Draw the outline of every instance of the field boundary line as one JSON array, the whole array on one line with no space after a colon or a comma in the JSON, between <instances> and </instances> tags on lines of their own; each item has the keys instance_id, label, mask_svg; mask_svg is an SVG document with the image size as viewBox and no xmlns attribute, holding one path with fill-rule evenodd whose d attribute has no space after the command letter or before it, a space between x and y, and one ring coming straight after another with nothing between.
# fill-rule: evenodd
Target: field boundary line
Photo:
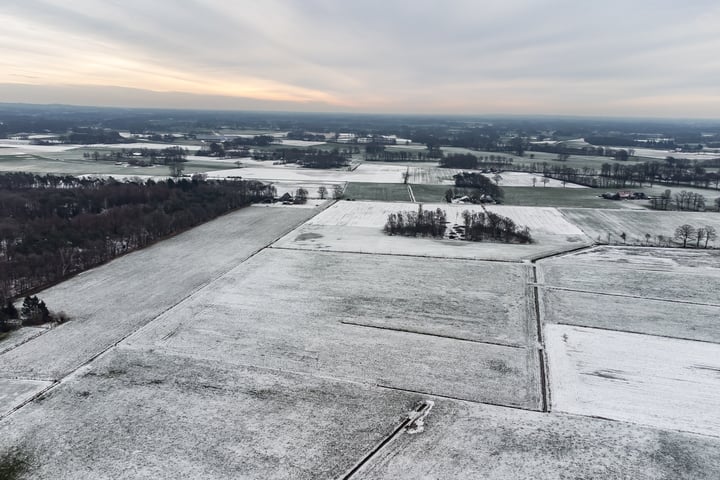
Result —
<instances>
[{"instance_id":1,"label":"field boundary line","mask_svg":"<svg viewBox=\"0 0 720 480\"><path fill-rule=\"evenodd\" d=\"M370 252L330 250L322 250L272 245L267 248L282 250L297 251L322 254L350 254L359 255L384 256L418 258L442 260L465 261L476 262L501 263L521 265L526 263L527 259L509 260L494 260L479 258L455 257L443 257L428 255L394 253L376 252Z\"/></svg>"},{"instance_id":2,"label":"field boundary line","mask_svg":"<svg viewBox=\"0 0 720 480\"><path fill-rule=\"evenodd\" d=\"M365 324L357 322L347 321L340 321L340 324L382 330L394 331L395 332L413 334L423 336L427 336L446 339L473 343L490 345L524 350L529 347L523 345L519 345L507 343L484 341L477 340L448 335L417 331L408 329L393 327L388 327L376 325Z\"/></svg>"},{"instance_id":3,"label":"field boundary line","mask_svg":"<svg viewBox=\"0 0 720 480\"><path fill-rule=\"evenodd\" d=\"M551 290L568 291L570 292L585 293L597 295L645 300L658 301L663 302L701 306L716 307L720 308L720 304L696 302L687 300L676 300L653 297L649 297L627 294L604 292L576 289L565 287L541 284L538 284L537 287Z\"/></svg>"},{"instance_id":4,"label":"field boundary line","mask_svg":"<svg viewBox=\"0 0 720 480\"><path fill-rule=\"evenodd\" d=\"M415 203L416 201L413 191L410 184L408 182L407 187L407 188L409 196L411 202Z\"/></svg>"},{"instance_id":5,"label":"field boundary line","mask_svg":"<svg viewBox=\"0 0 720 480\"><path fill-rule=\"evenodd\" d=\"M542 329L542 324L540 302L540 292L537 283L537 265L533 262L531 265L534 285L531 285L530 293L533 297L534 311L536 322L536 332L538 344L538 359L540 382L541 407L543 412L547 413L550 409L550 396L549 373L547 370L544 340Z\"/></svg>"},{"instance_id":6,"label":"field boundary line","mask_svg":"<svg viewBox=\"0 0 720 480\"><path fill-rule=\"evenodd\" d=\"M379 388L396 391L410 393L432 397L470 403L481 405L487 405L495 407L499 407L536 413L545 413L540 410L531 408L514 405L509 405L484 401L451 396L428 392L415 390L383 384L374 384Z\"/></svg>"},{"instance_id":7,"label":"field boundary line","mask_svg":"<svg viewBox=\"0 0 720 480\"><path fill-rule=\"evenodd\" d=\"M419 418L428 413L432 407L432 402L424 401L415 407L395 429L372 449L344 475L340 477L340 480L349 480L366 464L386 446L396 438L402 431L406 429Z\"/></svg>"},{"instance_id":8,"label":"field boundary line","mask_svg":"<svg viewBox=\"0 0 720 480\"><path fill-rule=\"evenodd\" d=\"M610 332L624 333L636 335L640 335L661 338L672 340L678 340L690 342L696 342L715 345L720 345L720 341L715 341L699 339L695 339L686 337L680 337L661 334L642 332L597 326L591 326L562 322L551 322L551 324L572 327L576 327L588 329L592 329Z\"/></svg>"},{"instance_id":9,"label":"field boundary line","mask_svg":"<svg viewBox=\"0 0 720 480\"><path fill-rule=\"evenodd\" d=\"M50 383L50 384L24 401L17 405L0 416L0 421L4 420L25 406L39 398L48 392L55 387L61 382L57 381L52 381L40 380Z\"/></svg>"}]
</instances>

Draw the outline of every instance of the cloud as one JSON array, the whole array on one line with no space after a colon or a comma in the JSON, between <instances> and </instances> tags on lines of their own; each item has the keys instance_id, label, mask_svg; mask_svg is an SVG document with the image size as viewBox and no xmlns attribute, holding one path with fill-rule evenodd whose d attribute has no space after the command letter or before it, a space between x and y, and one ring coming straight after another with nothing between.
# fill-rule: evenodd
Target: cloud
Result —
<instances>
[{"instance_id":1,"label":"cloud","mask_svg":"<svg viewBox=\"0 0 720 480\"><path fill-rule=\"evenodd\" d=\"M0 7L0 49L0 82L45 85L99 85L158 91L283 102L300 111L311 105L321 109L389 112L635 114L640 104L645 113L666 116L717 116L720 38L716 33L720 10L713 1L698 0L685 5L669 0L582 2L566 0L512 0L485 2L466 0L432 1L368 0L360 2L268 0L261 2L217 0L138 1L62 0L5 0ZM0 100L12 100L3 88Z\"/></svg>"}]
</instances>

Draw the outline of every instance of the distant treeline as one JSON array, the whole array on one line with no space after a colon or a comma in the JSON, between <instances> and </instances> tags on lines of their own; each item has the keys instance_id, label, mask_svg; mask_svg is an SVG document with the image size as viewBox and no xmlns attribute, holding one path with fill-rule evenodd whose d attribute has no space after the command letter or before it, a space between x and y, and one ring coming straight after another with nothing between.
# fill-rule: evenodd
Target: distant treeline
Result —
<instances>
[{"instance_id":1,"label":"distant treeline","mask_svg":"<svg viewBox=\"0 0 720 480\"><path fill-rule=\"evenodd\" d=\"M207 181L200 178L141 183L119 182L112 179L84 179L16 173L0 175L0 301L17 296L105 262L117 256L148 245L168 236L197 225L250 203L273 198L272 188L257 181Z\"/></svg>"},{"instance_id":2,"label":"distant treeline","mask_svg":"<svg viewBox=\"0 0 720 480\"><path fill-rule=\"evenodd\" d=\"M669 157L662 161L650 161L638 163L604 163L597 169L588 167L578 168L569 167L559 164L537 163L531 164L531 170L541 172L545 175L554 178L592 187L613 188L619 188L648 185L659 183L666 185L685 185L698 187L720 189L720 174L715 171L710 171L704 166L712 160L701 162L691 160Z\"/></svg>"},{"instance_id":3,"label":"distant treeline","mask_svg":"<svg viewBox=\"0 0 720 480\"><path fill-rule=\"evenodd\" d=\"M349 166L350 160L348 150L342 152L336 148L329 150L310 148L290 148L264 152L256 152L252 157L257 160L272 160L284 163L295 163L304 167L309 168L328 169Z\"/></svg>"},{"instance_id":4,"label":"distant treeline","mask_svg":"<svg viewBox=\"0 0 720 480\"><path fill-rule=\"evenodd\" d=\"M513 162L512 158L499 155L488 155L478 156L469 154L452 154L445 156L439 160L439 166L442 168L469 169L485 169L508 168L512 166Z\"/></svg>"}]
</instances>

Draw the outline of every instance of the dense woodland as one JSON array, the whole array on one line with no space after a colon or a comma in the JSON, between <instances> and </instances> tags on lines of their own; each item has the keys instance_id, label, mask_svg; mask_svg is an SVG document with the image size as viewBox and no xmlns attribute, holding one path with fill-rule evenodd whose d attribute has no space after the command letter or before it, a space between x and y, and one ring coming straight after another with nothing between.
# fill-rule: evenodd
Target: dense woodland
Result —
<instances>
[{"instance_id":1,"label":"dense woodland","mask_svg":"<svg viewBox=\"0 0 720 480\"><path fill-rule=\"evenodd\" d=\"M142 247L253 202L263 201L273 197L273 188L256 181L207 181L200 178L141 183L123 183L110 179L80 179L72 177L40 176L26 173L0 174L0 303L107 261L117 256Z\"/></svg>"}]
</instances>

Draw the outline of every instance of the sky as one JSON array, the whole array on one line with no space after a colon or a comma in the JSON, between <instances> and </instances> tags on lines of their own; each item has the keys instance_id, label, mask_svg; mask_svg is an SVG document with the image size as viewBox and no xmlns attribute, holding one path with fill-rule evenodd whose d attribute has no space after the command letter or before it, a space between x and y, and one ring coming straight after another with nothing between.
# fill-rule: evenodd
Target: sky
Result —
<instances>
[{"instance_id":1,"label":"sky","mask_svg":"<svg viewBox=\"0 0 720 480\"><path fill-rule=\"evenodd\" d=\"M0 102L51 103L136 107L431 114L549 114L654 117L720 118L720 3L716 0L501 0L358 0L354 2L323 0L1 0L0 13Z\"/></svg>"}]
</instances>

